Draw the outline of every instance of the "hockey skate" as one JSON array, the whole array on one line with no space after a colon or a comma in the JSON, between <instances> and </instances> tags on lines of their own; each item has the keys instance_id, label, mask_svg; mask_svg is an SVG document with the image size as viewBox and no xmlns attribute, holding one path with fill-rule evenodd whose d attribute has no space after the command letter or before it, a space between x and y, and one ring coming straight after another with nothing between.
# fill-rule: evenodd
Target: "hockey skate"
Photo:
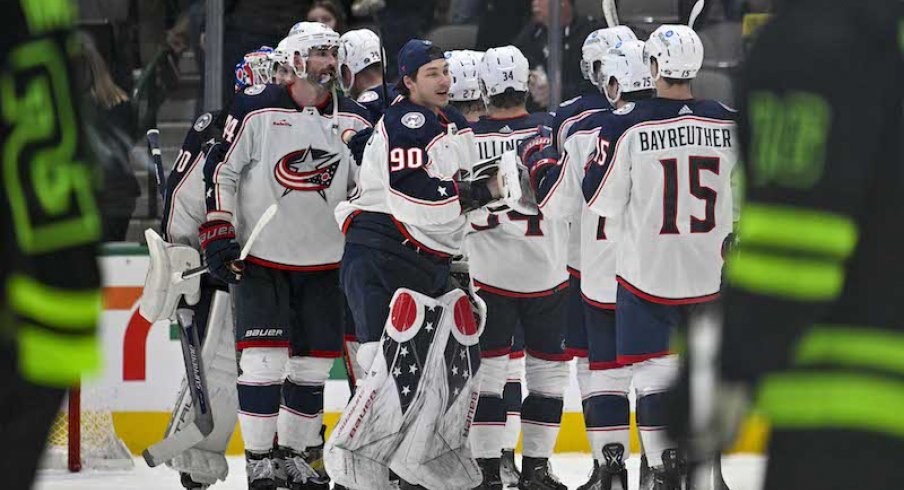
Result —
<instances>
[{"instance_id":1,"label":"hockey skate","mask_svg":"<svg viewBox=\"0 0 904 490\"><path fill-rule=\"evenodd\" d=\"M205 490L209 488L208 484L201 483L194 481L189 473L180 472L180 481L183 487L188 490Z\"/></svg>"},{"instance_id":2,"label":"hockey skate","mask_svg":"<svg viewBox=\"0 0 904 490\"><path fill-rule=\"evenodd\" d=\"M246 470L249 490L277 490L275 469L271 453L252 453L246 450Z\"/></svg>"},{"instance_id":3,"label":"hockey skate","mask_svg":"<svg viewBox=\"0 0 904 490\"><path fill-rule=\"evenodd\" d=\"M504 487L500 477L500 459L496 458L479 458L476 460L482 475L482 483L472 490L500 490Z\"/></svg>"},{"instance_id":4,"label":"hockey skate","mask_svg":"<svg viewBox=\"0 0 904 490\"><path fill-rule=\"evenodd\" d=\"M503 486L509 488L516 488L522 475L515 462L514 449L503 449L500 464L500 475Z\"/></svg>"},{"instance_id":5,"label":"hockey skate","mask_svg":"<svg viewBox=\"0 0 904 490\"><path fill-rule=\"evenodd\" d=\"M624 446L616 443L611 443L604 446L602 452L605 459L605 465L600 465L598 461L594 460L594 468L589 480L577 490L628 490L628 483L627 470L624 463Z\"/></svg>"},{"instance_id":6,"label":"hockey skate","mask_svg":"<svg viewBox=\"0 0 904 490\"><path fill-rule=\"evenodd\" d=\"M519 490L567 490L567 486L561 483L550 471L548 458L531 458L526 456L522 458L522 473L518 485Z\"/></svg>"},{"instance_id":7,"label":"hockey skate","mask_svg":"<svg viewBox=\"0 0 904 490\"><path fill-rule=\"evenodd\" d=\"M650 467L649 479L641 486L641 490L682 490L685 486L687 469L685 461L675 449L666 449L662 454L663 465L659 467Z\"/></svg>"},{"instance_id":8,"label":"hockey skate","mask_svg":"<svg viewBox=\"0 0 904 490\"><path fill-rule=\"evenodd\" d=\"M284 461L285 469L285 486L290 490L328 490L330 481L323 468L322 455L322 450L318 448L313 448L300 453L282 446L279 451L281 457Z\"/></svg>"}]
</instances>

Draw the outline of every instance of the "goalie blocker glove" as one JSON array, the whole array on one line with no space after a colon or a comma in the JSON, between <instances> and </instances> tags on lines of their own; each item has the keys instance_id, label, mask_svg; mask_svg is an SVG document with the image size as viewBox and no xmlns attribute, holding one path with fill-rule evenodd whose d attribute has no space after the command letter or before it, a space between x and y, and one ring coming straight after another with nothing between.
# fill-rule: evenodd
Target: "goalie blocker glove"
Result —
<instances>
[{"instance_id":1,"label":"goalie blocker glove","mask_svg":"<svg viewBox=\"0 0 904 490\"><path fill-rule=\"evenodd\" d=\"M206 222L199 227L199 240L204 253L209 272L212 277L231 284L236 284L241 280L240 269L236 263L240 255L240 248L235 239L236 235L234 226L230 222L223 220L212 220Z\"/></svg>"}]
</instances>

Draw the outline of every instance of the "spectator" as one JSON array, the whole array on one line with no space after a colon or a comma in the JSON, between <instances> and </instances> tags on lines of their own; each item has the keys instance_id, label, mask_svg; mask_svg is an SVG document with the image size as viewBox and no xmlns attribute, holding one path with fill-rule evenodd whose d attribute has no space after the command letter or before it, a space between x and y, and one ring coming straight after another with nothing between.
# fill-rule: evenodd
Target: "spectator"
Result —
<instances>
[{"instance_id":1,"label":"spectator","mask_svg":"<svg viewBox=\"0 0 904 490\"><path fill-rule=\"evenodd\" d=\"M306 14L306 20L313 22L320 22L327 25L340 34L345 32L347 28L345 14L341 7L331 0L316 0Z\"/></svg>"},{"instance_id":2,"label":"spectator","mask_svg":"<svg viewBox=\"0 0 904 490\"><path fill-rule=\"evenodd\" d=\"M552 70L548 65L548 48L549 4L547 0L532 0L531 6L532 14L532 22L523 29L516 39L514 45L522 51L531 64L532 72L531 96L537 110L546 108L549 98L548 82L545 75ZM572 0L561 0L560 20L562 39L562 83L561 100L567 100L582 93L582 84L586 83L580 70L581 50L584 40L592 31L606 26L592 17L579 17L574 14Z\"/></svg>"},{"instance_id":3,"label":"spectator","mask_svg":"<svg viewBox=\"0 0 904 490\"><path fill-rule=\"evenodd\" d=\"M397 55L402 46L409 40L415 38L423 38L430 28L432 23L436 0L386 0L384 8L376 13L376 17L380 30L378 34L383 39L384 47L387 56L386 69L388 77L393 79L398 76ZM438 47L445 49L442 45Z\"/></svg>"},{"instance_id":4,"label":"spectator","mask_svg":"<svg viewBox=\"0 0 904 490\"><path fill-rule=\"evenodd\" d=\"M86 126L89 142L103 174L103 187L98 200L103 227L102 241L124 241L140 190L138 182L130 163L129 152L133 144L134 124L131 103L128 96L112 79L107 64L98 51L92 38L84 33L79 33L79 40L82 47L81 56L75 61L79 63L78 78L79 93L88 94L85 114L93 119L93 124Z\"/></svg>"}]
</instances>

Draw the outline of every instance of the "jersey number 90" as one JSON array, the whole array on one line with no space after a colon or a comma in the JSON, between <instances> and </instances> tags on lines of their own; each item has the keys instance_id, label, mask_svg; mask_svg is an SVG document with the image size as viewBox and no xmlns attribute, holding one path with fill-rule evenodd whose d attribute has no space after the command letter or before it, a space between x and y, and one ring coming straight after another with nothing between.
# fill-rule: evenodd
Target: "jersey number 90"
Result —
<instances>
[{"instance_id":1,"label":"jersey number 90","mask_svg":"<svg viewBox=\"0 0 904 490\"><path fill-rule=\"evenodd\" d=\"M423 150L419 148L394 148L389 152L390 172L395 172L407 169L416 169L424 166L424 157Z\"/></svg>"}]
</instances>

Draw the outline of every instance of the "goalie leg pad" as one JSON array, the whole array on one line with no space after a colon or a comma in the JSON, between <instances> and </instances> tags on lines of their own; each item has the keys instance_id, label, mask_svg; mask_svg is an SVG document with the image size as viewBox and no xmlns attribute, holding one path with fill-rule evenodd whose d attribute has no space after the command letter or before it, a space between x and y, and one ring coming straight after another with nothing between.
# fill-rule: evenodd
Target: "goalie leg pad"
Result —
<instances>
[{"instance_id":1,"label":"goalie leg pad","mask_svg":"<svg viewBox=\"0 0 904 490\"><path fill-rule=\"evenodd\" d=\"M227 478L228 470L225 453L236 424L238 407L238 399L236 391L237 374L231 302L228 293L206 286L202 293L202 301L197 304L198 308L207 308L207 314L195 317L207 317L206 332L202 349L202 361L205 367L209 399L214 420L214 429L204 440L167 463L173 469L191 474L195 482L210 483ZM194 413L191 406L191 399L186 389L174 412L176 431L192 421Z\"/></svg>"},{"instance_id":2,"label":"goalie leg pad","mask_svg":"<svg viewBox=\"0 0 904 490\"><path fill-rule=\"evenodd\" d=\"M522 409L523 453L526 457L546 458L551 457L561 420L564 390L568 383L569 369L566 361L552 361L539 359L528 354L526 361L526 383L529 394L525 400Z\"/></svg>"},{"instance_id":3,"label":"goalie leg pad","mask_svg":"<svg viewBox=\"0 0 904 490\"><path fill-rule=\"evenodd\" d=\"M356 360L359 366L361 366L363 371L366 373L370 370L375 359L380 351L380 342L368 342L359 344L358 351L356 355ZM366 379L365 375L362 379Z\"/></svg>"},{"instance_id":4,"label":"goalie leg pad","mask_svg":"<svg viewBox=\"0 0 904 490\"><path fill-rule=\"evenodd\" d=\"M238 388L240 411L239 418L246 450L253 451L269 451L272 447L273 438L276 434L281 391L285 367L288 360L288 354L285 348L250 347L243 350L240 357L240 365L241 373L238 379Z\"/></svg>"},{"instance_id":5,"label":"goalie leg pad","mask_svg":"<svg viewBox=\"0 0 904 490\"><path fill-rule=\"evenodd\" d=\"M323 422L324 386L334 359L293 356L288 359L288 375L283 385L282 393L283 403L280 407L277 425L279 443L300 452L309 447L320 446L323 442L319 433Z\"/></svg>"},{"instance_id":6,"label":"goalie leg pad","mask_svg":"<svg viewBox=\"0 0 904 490\"><path fill-rule=\"evenodd\" d=\"M200 277L182 280L181 276L182 272L199 266L201 261L199 252L191 246L166 243L153 229L146 229L145 235L149 250L150 263L139 307L140 315L152 323L161 320L173 319L180 300L184 297L187 304L192 305L198 303L200 292Z\"/></svg>"},{"instance_id":7,"label":"goalie leg pad","mask_svg":"<svg viewBox=\"0 0 904 490\"><path fill-rule=\"evenodd\" d=\"M633 378L637 401L636 413L638 429L650 466L660 466L662 462L661 455L664 450L676 447L675 443L668 437L665 425L667 407L664 398L664 393L671 387L679 372L679 359L676 354L650 359L633 365L634 373Z\"/></svg>"},{"instance_id":8,"label":"goalie leg pad","mask_svg":"<svg viewBox=\"0 0 904 490\"><path fill-rule=\"evenodd\" d=\"M470 439L471 447L474 457L479 458L493 458L498 457L503 445L503 437L505 433L506 411L503 396L509 361L508 355L482 358L480 372L480 396L471 431Z\"/></svg>"}]
</instances>

